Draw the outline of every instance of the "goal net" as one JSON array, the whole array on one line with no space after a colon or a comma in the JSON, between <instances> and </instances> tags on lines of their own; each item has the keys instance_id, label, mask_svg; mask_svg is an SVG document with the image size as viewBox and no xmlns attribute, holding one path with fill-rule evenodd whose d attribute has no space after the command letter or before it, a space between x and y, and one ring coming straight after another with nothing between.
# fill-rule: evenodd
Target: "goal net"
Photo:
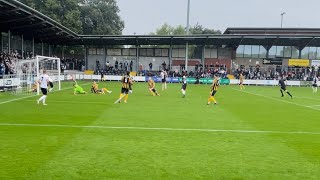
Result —
<instances>
[{"instance_id":1,"label":"goal net","mask_svg":"<svg viewBox=\"0 0 320 180\"><path fill-rule=\"evenodd\" d=\"M13 80L14 84L12 86L16 88L15 92L20 93L35 93L40 94L40 88L38 82L39 79L43 72L45 69L50 78L50 82L52 82L53 88L51 89L50 85L47 87L52 90L61 90L61 79L63 79L63 77L61 77L60 64L60 58L49 57L43 56L36 56L36 58L35 59L25 60L18 60L16 63L16 75Z\"/></svg>"}]
</instances>

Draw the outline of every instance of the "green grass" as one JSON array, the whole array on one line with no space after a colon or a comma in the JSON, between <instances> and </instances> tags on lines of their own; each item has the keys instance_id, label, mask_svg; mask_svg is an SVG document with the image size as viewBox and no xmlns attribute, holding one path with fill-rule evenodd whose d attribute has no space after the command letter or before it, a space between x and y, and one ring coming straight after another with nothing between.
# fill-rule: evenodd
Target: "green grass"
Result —
<instances>
[{"instance_id":1,"label":"green grass","mask_svg":"<svg viewBox=\"0 0 320 180\"><path fill-rule=\"evenodd\" d=\"M280 98L279 87L271 87L251 86L242 91L236 86L221 86L216 96L219 105L206 105L207 98L209 93L209 85L188 85L187 98L181 98L180 84L169 84L167 91L162 92L160 83L156 85L161 96L152 97L148 91L146 83L136 83L133 87L135 92L128 98L128 103L112 104L119 96L120 84L116 82L100 83L100 87L107 86L114 93L103 95L90 94L74 96L72 89L51 93L47 99L48 106L36 105L36 96L3 104L0 104L0 179L320 179L320 93L313 94L311 88L299 87L287 87L295 98L291 99L287 96ZM1 93L0 98L0 103L11 99L20 98L21 96ZM81 82L84 88L89 91L90 85L85 82ZM34 126L15 126L6 124L31 124ZM63 83L63 88L71 87L71 82ZM246 130L244 131L210 131L208 130ZM65 126L35 126L42 125L67 125ZM131 129L110 127L136 127ZM300 134L291 132L310 132ZM251 132L253 131L268 131L266 132Z\"/></svg>"}]
</instances>

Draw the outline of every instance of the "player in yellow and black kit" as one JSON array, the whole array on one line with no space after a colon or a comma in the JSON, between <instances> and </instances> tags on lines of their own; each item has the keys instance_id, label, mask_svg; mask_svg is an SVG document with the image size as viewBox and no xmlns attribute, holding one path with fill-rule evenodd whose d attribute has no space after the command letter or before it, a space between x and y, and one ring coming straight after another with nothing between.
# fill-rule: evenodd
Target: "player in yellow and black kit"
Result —
<instances>
[{"instance_id":1,"label":"player in yellow and black kit","mask_svg":"<svg viewBox=\"0 0 320 180\"><path fill-rule=\"evenodd\" d=\"M161 94L158 94L156 89L155 88L155 82L154 81L150 76L148 80L148 85L150 93L154 96L156 95L158 96Z\"/></svg>"},{"instance_id":2,"label":"player in yellow and black kit","mask_svg":"<svg viewBox=\"0 0 320 180\"><path fill-rule=\"evenodd\" d=\"M239 85L241 90L246 88L244 86L243 84L244 78L244 77L242 73L240 73L239 80Z\"/></svg>"},{"instance_id":3,"label":"player in yellow and black kit","mask_svg":"<svg viewBox=\"0 0 320 180\"><path fill-rule=\"evenodd\" d=\"M215 103L213 104L217 104L217 101L215 99L215 97L214 97L218 89L219 83L218 77L216 76L214 76L213 84L210 86L211 89L207 104L208 105L210 105L212 101L213 102Z\"/></svg>"},{"instance_id":4,"label":"player in yellow and black kit","mask_svg":"<svg viewBox=\"0 0 320 180\"><path fill-rule=\"evenodd\" d=\"M124 102L127 103L129 91L130 85L132 82L130 77L130 73L128 71L127 74L124 76L123 76L121 80L122 84L120 96L119 98L115 103L121 102L122 98L124 98Z\"/></svg>"}]
</instances>

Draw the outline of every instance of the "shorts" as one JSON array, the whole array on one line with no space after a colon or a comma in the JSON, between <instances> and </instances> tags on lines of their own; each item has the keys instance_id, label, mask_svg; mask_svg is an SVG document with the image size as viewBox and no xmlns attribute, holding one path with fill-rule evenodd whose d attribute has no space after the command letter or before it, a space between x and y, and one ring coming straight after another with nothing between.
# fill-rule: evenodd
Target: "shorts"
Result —
<instances>
[{"instance_id":1,"label":"shorts","mask_svg":"<svg viewBox=\"0 0 320 180\"><path fill-rule=\"evenodd\" d=\"M164 79L161 80L163 84L164 83L166 82L166 81L165 77Z\"/></svg>"},{"instance_id":2,"label":"shorts","mask_svg":"<svg viewBox=\"0 0 320 180\"><path fill-rule=\"evenodd\" d=\"M285 91L286 91L286 87L282 86L281 89Z\"/></svg>"},{"instance_id":3,"label":"shorts","mask_svg":"<svg viewBox=\"0 0 320 180\"><path fill-rule=\"evenodd\" d=\"M318 87L317 84L313 84L312 86L314 87Z\"/></svg>"},{"instance_id":4,"label":"shorts","mask_svg":"<svg viewBox=\"0 0 320 180\"><path fill-rule=\"evenodd\" d=\"M243 82L240 82L239 85L243 85Z\"/></svg>"},{"instance_id":5,"label":"shorts","mask_svg":"<svg viewBox=\"0 0 320 180\"><path fill-rule=\"evenodd\" d=\"M42 93L43 95L47 95L47 88L41 88Z\"/></svg>"},{"instance_id":6,"label":"shorts","mask_svg":"<svg viewBox=\"0 0 320 180\"><path fill-rule=\"evenodd\" d=\"M215 95L217 91L216 90L212 90L211 92L211 96L215 96Z\"/></svg>"},{"instance_id":7,"label":"shorts","mask_svg":"<svg viewBox=\"0 0 320 180\"><path fill-rule=\"evenodd\" d=\"M121 91L122 94L128 94L129 93L129 89L127 88L122 88Z\"/></svg>"},{"instance_id":8,"label":"shorts","mask_svg":"<svg viewBox=\"0 0 320 180\"><path fill-rule=\"evenodd\" d=\"M182 85L181 89L186 90L187 86L187 84L182 84Z\"/></svg>"}]
</instances>

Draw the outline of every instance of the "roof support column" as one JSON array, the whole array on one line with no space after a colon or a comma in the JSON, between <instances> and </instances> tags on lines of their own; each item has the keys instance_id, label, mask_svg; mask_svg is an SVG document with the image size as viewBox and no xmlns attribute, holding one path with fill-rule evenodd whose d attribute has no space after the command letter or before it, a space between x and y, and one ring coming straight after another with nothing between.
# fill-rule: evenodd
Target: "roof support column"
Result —
<instances>
[{"instance_id":1,"label":"roof support column","mask_svg":"<svg viewBox=\"0 0 320 180\"><path fill-rule=\"evenodd\" d=\"M190 43L186 42L186 46L185 57L185 71L189 70L188 69L188 62L189 48L189 44Z\"/></svg>"},{"instance_id":2,"label":"roof support column","mask_svg":"<svg viewBox=\"0 0 320 180\"><path fill-rule=\"evenodd\" d=\"M107 69L106 70L107 57L107 48L108 47L104 46L104 62L103 60L104 64L103 62L103 67L105 67L106 71ZM105 68L103 68L103 69L104 69Z\"/></svg>"},{"instance_id":3,"label":"roof support column","mask_svg":"<svg viewBox=\"0 0 320 180\"><path fill-rule=\"evenodd\" d=\"M140 65L139 60L139 45L136 45L136 68L138 73L139 69L139 63Z\"/></svg>"},{"instance_id":4,"label":"roof support column","mask_svg":"<svg viewBox=\"0 0 320 180\"><path fill-rule=\"evenodd\" d=\"M42 41L41 43L41 54L43 57L44 53L44 45Z\"/></svg>"},{"instance_id":5,"label":"roof support column","mask_svg":"<svg viewBox=\"0 0 320 180\"><path fill-rule=\"evenodd\" d=\"M49 50L48 55L49 57L52 56L51 49L51 45L49 43L49 48L48 52Z\"/></svg>"},{"instance_id":6,"label":"roof support column","mask_svg":"<svg viewBox=\"0 0 320 180\"><path fill-rule=\"evenodd\" d=\"M85 69L88 69L88 47L85 46L84 48L85 50L84 57L85 65Z\"/></svg>"},{"instance_id":7,"label":"roof support column","mask_svg":"<svg viewBox=\"0 0 320 180\"><path fill-rule=\"evenodd\" d=\"M65 53L65 47L66 46L62 45L62 49L61 56L62 54L62 59L64 59Z\"/></svg>"},{"instance_id":8,"label":"roof support column","mask_svg":"<svg viewBox=\"0 0 320 180\"><path fill-rule=\"evenodd\" d=\"M10 53L11 49L11 32L9 29L8 34L8 53Z\"/></svg>"},{"instance_id":9,"label":"roof support column","mask_svg":"<svg viewBox=\"0 0 320 180\"><path fill-rule=\"evenodd\" d=\"M22 58L23 60L25 56L24 55L25 51L24 53L24 37L22 33L21 38L21 52Z\"/></svg>"},{"instance_id":10,"label":"roof support column","mask_svg":"<svg viewBox=\"0 0 320 180\"><path fill-rule=\"evenodd\" d=\"M1 51L3 51L3 38L4 40L2 33L0 33L1 41Z\"/></svg>"},{"instance_id":11,"label":"roof support column","mask_svg":"<svg viewBox=\"0 0 320 180\"><path fill-rule=\"evenodd\" d=\"M170 44L169 51L169 71L172 70L172 44Z\"/></svg>"},{"instance_id":12,"label":"roof support column","mask_svg":"<svg viewBox=\"0 0 320 180\"><path fill-rule=\"evenodd\" d=\"M33 36L32 41L32 56L34 56L30 58L35 58L35 41Z\"/></svg>"},{"instance_id":13,"label":"roof support column","mask_svg":"<svg viewBox=\"0 0 320 180\"><path fill-rule=\"evenodd\" d=\"M199 64L204 64L205 60L205 50L206 46L204 45L202 46L202 50L201 63Z\"/></svg>"},{"instance_id":14,"label":"roof support column","mask_svg":"<svg viewBox=\"0 0 320 180\"><path fill-rule=\"evenodd\" d=\"M303 48L299 48L299 55L298 59L301 59L302 55L302 52Z\"/></svg>"}]
</instances>

